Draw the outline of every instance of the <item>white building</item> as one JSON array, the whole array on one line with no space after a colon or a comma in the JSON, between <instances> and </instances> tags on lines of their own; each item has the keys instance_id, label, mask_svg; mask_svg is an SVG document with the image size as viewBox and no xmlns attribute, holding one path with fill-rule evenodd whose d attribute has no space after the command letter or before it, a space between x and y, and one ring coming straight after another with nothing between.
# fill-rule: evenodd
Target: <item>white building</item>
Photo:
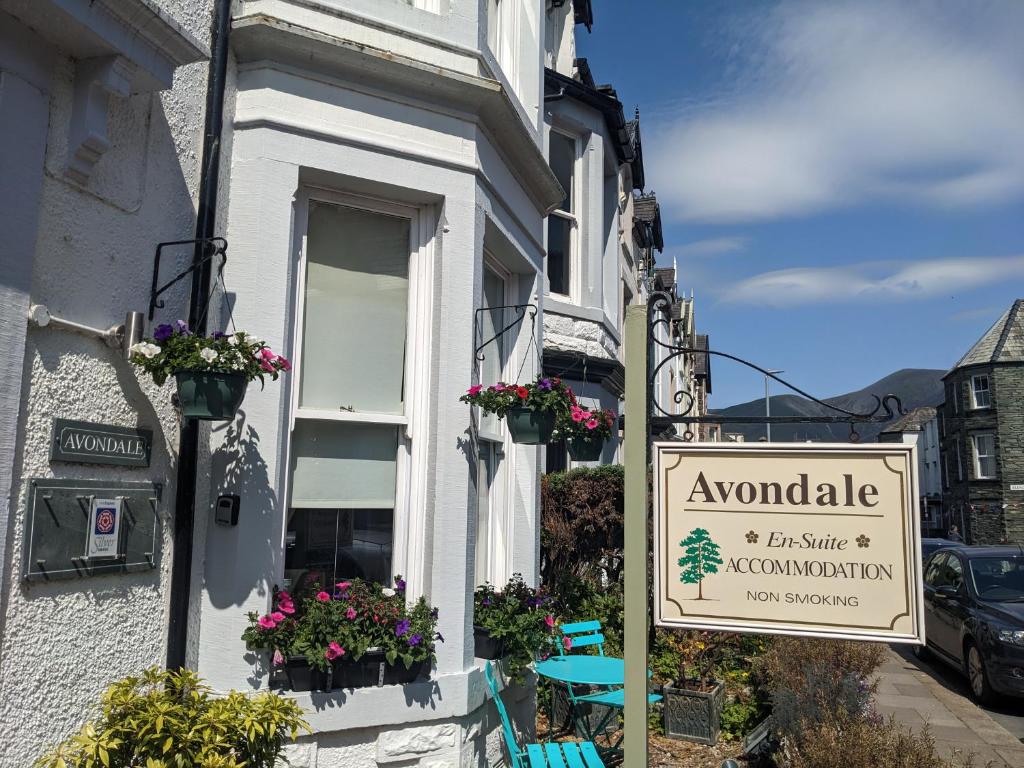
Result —
<instances>
[{"instance_id":1,"label":"white building","mask_svg":"<svg viewBox=\"0 0 1024 768\"><path fill-rule=\"evenodd\" d=\"M944 537L948 521L943 520L942 507L942 477L940 460L938 420L936 407L918 407L887 426L879 435L878 442L900 442L917 446L919 494L919 508L923 535Z\"/></svg>"},{"instance_id":2,"label":"white building","mask_svg":"<svg viewBox=\"0 0 1024 768\"><path fill-rule=\"evenodd\" d=\"M249 391L236 422L202 429L188 627L188 660L216 690L263 688L267 670L240 642L248 611L266 612L273 588L303 573L387 579L398 572L439 610L443 641L429 682L324 694L297 694L315 731L292 754L296 766L477 765L496 758L496 740L472 643L472 590L485 579L500 584L515 571L536 578L541 449L511 443L501 423L476 423L458 396L477 380L535 376L550 314L596 325L617 341L630 282L632 184L621 170L631 138L611 135L603 114L545 98L545 63L559 71L571 51L574 22L589 23L589 3L450 0L238 0L233 3L215 233L229 242L223 294L216 297L210 328L233 321L296 362L293 374ZM0 767L27 766L46 745L75 729L100 690L114 678L165 661L179 421L170 394L140 377L115 348L56 323L40 328L26 323L30 304L45 304L53 316L103 330L150 303L151 257L157 243L193 238L201 158L211 0L0 0L4 223L0 347L11 373L0 379L0 477L2 582L0 614ZM149 482L158 524L151 565L130 573L29 581L28 524L40 509L32 480ZM545 266L546 216L566 199L547 161L553 113L559 125L592 132L592 151L573 156L599 211L615 208L618 217L591 220L609 258L576 277L570 302L551 298ZM56 417L153 430L153 459L142 468L50 461L51 428ZM483 328L506 318L504 306L535 304L538 322L522 324L476 359ZM187 278L165 294L154 323L187 315ZM212 506L222 493L241 497L237 526L215 525ZM161 283L189 261L186 249L161 268ZM527 714L533 699L518 693Z\"/></svg>"}]
</instances>

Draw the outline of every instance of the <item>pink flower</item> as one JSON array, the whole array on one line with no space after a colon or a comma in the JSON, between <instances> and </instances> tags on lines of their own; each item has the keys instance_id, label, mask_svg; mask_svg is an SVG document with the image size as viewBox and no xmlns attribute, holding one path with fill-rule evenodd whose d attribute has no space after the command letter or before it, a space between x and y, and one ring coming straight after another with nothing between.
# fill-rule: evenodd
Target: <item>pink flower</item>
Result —
<instances>
[{"instance_id":1,"label":"pink flower","mask_svg":"<svg viewBox=\"0 0 1024 768\"><path fill-rule=\"evenodd\" d=\"M345 654L345 650L336 642L332 641L328 646L325 652L326 659L333 660Z\"/></svg>"},{"instance_id":2,"label":"pink flower","mask_svg":"<svg viewBox=\"0 0 1024 768\"><path fill-rule=\"evenodd\" d=\"M276 627L276 623L272 617L268 615L269 616L263 616L258 619L258 625L263 629L272 629Z\"/></svg>"},{"instance_id":3,"label":"pink flower","mask_svg":"<svg viewBox=\"0 0 1024 768\"><path fill-rule=\"evenodd\" d=\"M467 392L470 396L474 396L478 394L483 389L482 385L478 384L470 387Z\"/></svg>"},{"instance_id":4,"label":"pink flower","mask_svg":"<svg viewBox=\"0 0 1024 768\"><path fill-rule=\"evenodd\" d=\"M351 582L345 581L337 583L335 586L338 590L345 591L351 587Z\"/></svg>"},{"instance_id":5,"label":"pink flower","mask_svg":"<svg viewBox=\"0 0 1024 768\"><path fill-rule=\"evenodd\" d=\"M562 644L565 651L571 650L573 644L571 637L566 636L562 638Z\"/></svg>"},{"instance_id":6,"label":"pink flower","mask_svg":"<svg viewBox=\"0 0 1024 768\"><path fill-rule=\"evenodd\" d=\"M286 614L291 615L295 613L295 608L292 602L288 601L279 603L278 610L282 613Z\"/></svg>"},{"instance_id":7,"label":"pink flower","mask_svg":"<svg viewBox=\"0 0 1024 768\"><path fill-rule=\"evenodd\" d=\"M498 383L493 386L494 391L503 391L506 389L505 385L501 383Z\"/></svg>"},{"instance_id":8,"label":"pink flower","mask_svg":"<svg viewBox=\"0 0 1024 768\"><path fill-rule=\"evenodd\" d=\"M276 596L279 602L291 602L292 598L289 592L282 590L278 591Z\"/></svg>"},{"instance_id":9,"label":"pink flower","mask_svg":"<svg viewBox=\"0 0 1024 768\"><path fill-rule=\"evenodd\" d=\"M350 606L346 611L346 618L350 620L355 619L358 615L356 610Z\"/></svg>"},{"instance_id":10,"label":"pink flower","mask_svg":"<svg viewBox=\"0 0 1024 768\"><path fill-rule=\"evenodd\" d=\"M285 371L290 371L292 367L289 360L282 356L277 356L274 361L275 364Z\"/></svg>"},{"instance_id":11,"label":"pink flower","mask_svg":"<svg viewBox=\"0 0 1024 768\"><path fill-rule=\"evenodd\" d=\"M587 421L585 425L588 429L592 430L598 427L598 423L597 419L592 418Z\"/></svg>"},{"instance_id":12,"label":"pink flower","mask_svg":"<svg viewBox=\"0 0 1024 768\"><path fill-rule=\"evenodd\" d=\"M275 372L275 369L272 363L271 363L266 360L262 360L260 363L260 368L265 371L270 373Z\"/></svg>"},{"instance_id":13,"label":"pink flower","mask_svg":"<svg viewBox=\"0 0 1024 768\"><path fill-rule=\"evenodd\" d=\"M274 361L277 356L270 349L265 347L256 354L265 361L270 362Z\"/></svg>"},{"instance_id":14,"label":"pink flower","mask_svg":"<svg viewBox=\"0 0 1024 768\"><path fill-rule=\"evenodd\" d=\"M331 596L325 591L321 591L316 594L316 599L321 602L328 602L331 600Z\"/></svg>"},{"instance_id":15,"label":"pink flower","mask_svg":"<svg viewBox=\"0 0 1024 768\"><path fill-rule=\"evenodd\" d=\"M286 617L283 613L278 611L279 612L274 612L269 615L275 622L280 622L284 621Z\"/></svg>"},{"instance_id":16,"label":"pink flower","mask_svg":"<svg viewBox=\"0 0 1024 768\"><path fill-rule=\"evenodd\" d=\"M549 614L545 616L544 621L548 628L553 628L555 623L553 616Z\"/></svg>"},{"instance_id":17,"label":"pink flower","mask_svg":"<svg viewBox=\"0 0 1024 768\"><path fill-rule=\"evenodd\" d=\"M280 650L275 650L273 656L272 662L273 666L281 666L285 663L285 659L283 655Z\"/></svg>"}]
</instances>

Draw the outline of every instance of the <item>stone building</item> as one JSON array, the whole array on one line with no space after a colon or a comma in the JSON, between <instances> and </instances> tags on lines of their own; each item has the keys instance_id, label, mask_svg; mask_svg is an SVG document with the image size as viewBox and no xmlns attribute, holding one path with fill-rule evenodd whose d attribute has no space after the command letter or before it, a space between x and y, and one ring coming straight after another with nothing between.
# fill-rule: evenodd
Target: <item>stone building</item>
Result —
<instances>
[{"instance_id":1,"label":"stone building","mask_svg":"<svg viewBox=\"0 0 1024 768\"><path fill-rule=\"evenodd\" d=\"M878 436L878 442L893 442L916 445L917 451L919 496L918 501L923 536L943 537L950 524L942 514L942 483L940 463L937 412L934 407L918 407L886 426Z\"/></svg>"},{"instance_id":2,"label":"stone building","mask_svg":"<svg viewBox=\"0 0 1024 768\"><path fill-rule=\"evenodd\" d=\"M949 523L958 525L969 543L1024 542L1024 300L1017 300L944 377L945 400L939 407L939 429L943 478L943 506Z\"/></svg>"}]
</instances>

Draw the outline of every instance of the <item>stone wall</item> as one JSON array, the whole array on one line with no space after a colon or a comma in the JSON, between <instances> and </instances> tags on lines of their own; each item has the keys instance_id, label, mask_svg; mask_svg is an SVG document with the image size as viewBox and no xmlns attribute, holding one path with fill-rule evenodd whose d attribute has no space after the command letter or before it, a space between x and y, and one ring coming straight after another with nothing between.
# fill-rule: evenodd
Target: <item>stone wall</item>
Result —
<instances>
[{"instance_id":1,"label":"stone wall","mask_svg":"<svg viewBox=\"0 0 1024 768\"><path fill-rule=\"evenodd\" d=\"M1011 486L1024 486L1024 364L999 366L994 370L993 393L998 412L997 442L999 447L1001 502L1007 505L1004 510L1005 536L1009 542L1024 543L1024 490L1011 490Z\"/></svg>"}]
</instances>

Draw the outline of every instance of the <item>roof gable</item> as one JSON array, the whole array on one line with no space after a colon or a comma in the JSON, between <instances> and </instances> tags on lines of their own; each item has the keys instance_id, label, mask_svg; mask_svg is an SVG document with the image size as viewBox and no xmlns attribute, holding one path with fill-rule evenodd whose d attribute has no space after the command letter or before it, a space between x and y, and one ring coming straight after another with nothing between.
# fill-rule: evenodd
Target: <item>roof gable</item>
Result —
<instances>
[{"instance_id":1,"label":"roof gable","mask_svg":"<svg viewBox=\"0 0 1024 768\"><path fill-rule=\"evenodd\" d=\"M988 330L956 364L952 370L974 365L998 363L1024 362L1024 299L1018 299Z\"/></svg>"}]
</instances>

